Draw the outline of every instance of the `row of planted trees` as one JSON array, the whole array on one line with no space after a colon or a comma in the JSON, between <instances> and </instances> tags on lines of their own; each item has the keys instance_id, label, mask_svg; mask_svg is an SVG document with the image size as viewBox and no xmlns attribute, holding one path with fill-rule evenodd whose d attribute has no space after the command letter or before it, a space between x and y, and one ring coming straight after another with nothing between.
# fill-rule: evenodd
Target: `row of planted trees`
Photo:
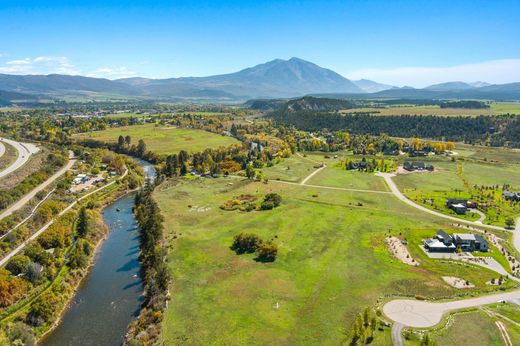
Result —
<instances>
[{"instance_id":1,"label":"row of planted trees","mask_svg":"<svg viewBox=\"0 0 520 346\"><path fill-rule=\"evenodd\" d=\"M144 281L144 299L139 317L130 325L126 338L126 345L151 345L156 341L159 334L160 323L169 298L168 287L170 276L166 263L167 245L164 238L163 219L158 206L152 195L154 188L154 184L148 181L144 188L136 194L134 212L140 231L140 258L142 274Z\"/></svg>"}]
</instances>

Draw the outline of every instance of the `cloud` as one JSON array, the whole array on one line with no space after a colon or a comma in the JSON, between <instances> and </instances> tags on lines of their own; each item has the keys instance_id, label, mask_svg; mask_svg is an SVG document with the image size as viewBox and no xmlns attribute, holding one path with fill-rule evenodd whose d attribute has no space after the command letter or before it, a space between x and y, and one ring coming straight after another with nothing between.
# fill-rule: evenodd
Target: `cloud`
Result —
<instances>
[{"instance_id":1,"label":"cloud","mask_svg":"<svg viewBox=\"0 0 520 346\"><path fill-rule=\"evenodd\" d=\"M12 60L6 62L2 65L0 65L0 73L11 74L19 74L23 75L30 74L39 74L43 75L52 74L79 75L84 75L78 68L76 68L66 56L39 56L34 58L28 58ZM113 79L131 77L138 74L124 66L119 67L100 67L85 75L91 77L95 77Z\"/></svg>"},{"instance_id":2,"label":"cloud","mask_svg":"<svg viewBox=\"0 0 520 346\"><path fill-rule=\"evenodd\" d=\"M0 73L13 74L63 74L76 75L80 73L70 61L67 57L61 56L40 56L35 58L28 58L8 61L2 66L0 66Z\"/></svg>"},{"instance_id":3,"label":"cloud","mask_svg":"<svg viewBox=\"0 0 520 346\"><path fill-rule=\"evenodd\" d=\"M496 84L510 83L520 81L520 59L504 59L500 60L493 60L476 63L459 65L447 67L404 67L385 69L363 69L344 74L353 80L364 78L374 80L378 82L402 86L407 85L417 87L424 87L433 84L451 81L461 81L468 82L483 81Z\"/></svg>"},{"instance_id":4,"label":"cloud","mask_svg":"<svg viewBox=\"0 0 520 346\"><path fill-rule=\"evenodd\" d=\"M120 67L102 67L98 68L87 75L89 77L93 77L113 79L124 78L132 77L138 75L133 71L124 66Z\"/></svg>"}]
</instances>

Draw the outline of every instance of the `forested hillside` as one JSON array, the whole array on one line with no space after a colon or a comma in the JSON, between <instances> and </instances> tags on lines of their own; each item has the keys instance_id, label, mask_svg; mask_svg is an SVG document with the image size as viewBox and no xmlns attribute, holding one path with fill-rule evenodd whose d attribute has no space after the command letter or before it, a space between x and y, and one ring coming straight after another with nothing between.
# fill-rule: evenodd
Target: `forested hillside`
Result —
<instances>
[{"instance_id":1,"label":"forested hillside","mask_svg":"<svg viewBox=\"0 0 520 346\"><path fill-rule=\"evenodd\" d=\"M399 137L415 137L435 139L441 139L471 143L488 143L494 146L503 146L520 147L520 118L516 116L499 116L491 117L487 116L471 117L448 117L401 115L397 116L376 116L365 113L359 113L343 115L337 113L308 111L295 111L291 112L279 111L271 114L272 118L278 122L294 126L300 129L310 131L325 129L333 131L345 130L355 134L369 134L378 135L382 133Z\"/></svg>"}]
</instances>

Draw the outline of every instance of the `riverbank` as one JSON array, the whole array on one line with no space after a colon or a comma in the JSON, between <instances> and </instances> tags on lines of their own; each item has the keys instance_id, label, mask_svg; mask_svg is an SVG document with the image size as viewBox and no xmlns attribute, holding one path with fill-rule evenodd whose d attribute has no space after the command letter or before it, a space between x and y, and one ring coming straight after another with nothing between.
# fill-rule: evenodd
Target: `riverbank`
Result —
<instances>
[{"instance_id":1,"label":"riverbank","mask_svg":"<svg viewBox=\"0 0 520 346\"><path fill-rule=\"evenodd\" d=\"M104 200L101 213L104 225L108 231L104 235L97 243L91 259L89 267L85 269L85 273L76 285L74 293L69 297L68 302L51 328L42 335L39 344L44 345L77 345L81 340L81 344L116 344L121 342L128 325L137 314L141 305L142 288L138 262L139 246L137 231L137 226L133 213L135 193L138 189L128 189L108 194L109 200ZM133 159L142 167L146 177L153 177L155 171L152 165L139 159ZM128 271L134 271L131 275Z\"/></svg>"},{"instance_id":2,"label":"riverbank","mask_svg":"<svg viewBox=\"0 0 520 346\"><path fill-rule=\"evenodd\" d=\"M83 269L83 272L79 279L75 284L71 295L66 298L67 302L60 311L56 320L49 329L39 336L39 344L44 343L45 338L54 332L57 327L61 324L65 315L73 303L72 299L85 282L92 269L96 264L96 259L99 253L100 249L108 238L110 231L109 227L104 221L103 223L105 226L100 238L97 241L92 252L93 255L89 258L89 262L86 268ZM114 196L114 200L106 200L102 208L101 213L110 205L114 203L135 191L135 190L129 190L123 191L118 196Z\"/></svg>"}]
</instances>

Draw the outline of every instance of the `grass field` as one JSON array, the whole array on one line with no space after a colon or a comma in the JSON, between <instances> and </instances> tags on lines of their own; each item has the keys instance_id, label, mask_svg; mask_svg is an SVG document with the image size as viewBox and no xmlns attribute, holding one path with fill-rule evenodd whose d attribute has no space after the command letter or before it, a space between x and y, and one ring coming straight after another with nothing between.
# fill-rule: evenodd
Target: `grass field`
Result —
<instances>
[{"instance_id":1,"label":"grass field","mask_svg":"<svg viewBox=\"0 0 520 346\"><path fill-rule=\"evenodd\" d=\"M222 345L251 345L280 344L315 345L340 344L347 340L350 327L356 315L382 297L397 294L412 296L418 294L428 297L448 297L462 293L444 283L441 276L449 272L476 282L478 289L482 289L484 280L494 275L478 269L442 263L427 264L428 258L420 267L410 267L391 257L384 242L386 233L398 234L420 229L435 229L446 226L443 221L406 206L390 195L378 195L281 184L271 182L267 184L234 179L184 179L176 186L166 183L157 189L156 196L165 217L165 224L171 243L168 265L173 275L171 290L172 299L166 312L161 337L165 344L183 343L189 345L209 344ZM253 255L237 255L229 249L234 235L242 232L253 232L265 239L272 239L279 247L279 254L275 263L258 263L253 260ZM247 193L260 197L269 192L281 193L283 199L282 206L271 211L242 212L220 210L219 206L231 197ZM388 334L376 337L376 345L388 345Z\"/></svg>"},{"instance_id":2,"label":"grass field","mask_svg":"<svg viewBox=\"0 0 520 346\"><path fill-rule=\"evenodd\" d=\"M454 323L448 329L443 331L433 336L436 341L438 345L455 345L459 346L492 345L505 345L499 331L493 320L487 316L483 311L475 311L461 314L456 314L454 318Z\"/></svg>"},{"instance_id":3,"label":"grass field","mask_svg":"<svg viewBox=\"0 0 520 346\"><path fill-rule=\"evenodd\" d=\"M450 116L467 116L490 115L513 114L520 115L520 102L492 102L490 108L486 109L474 109L452 108L440 108L440 106L432 105L426 106L400 105L390 106L383 108L365 108L348 109L340 111L343 113L368 112L380 115L427 115Z\"/></svg>"},{"instance_id":4,"label":"grass field","mask_svg":"<svg viewBox=\"0 0 520 346\"><path fill-rule=\"evenodd\" d=\"M227 146L239 143L236 139L201 130L169 127L157 126L154 124L139 125L111 128L101 131L90 132L74 136L79 139L93 139L108 142L116 142L119 136L131 136L133 145L137 143L139 139L143 139L147 145L147 149L155 152L158 154L170 154L179 152L181 150L186 150L190 152L195 152L202 151L207 148L217 148L221 146Z\"/></svg>"},{"instance_id":5,"label":"grass field","mask_svg":"<svg viewBox=\"0 0 520 346\"><path fill-rule=\"evenodd\" d=\"M444 158L440 157L436 159L428 159L435 167L435 172L399 175L393 178L400 190L407 196L413 200L424 205L448 214L456 215L445 206L445 199L450 198L466 199L480 202L480 195L490 196L481 201L491 202L492 206L486 210L482 210L487 216L485 223L495 224L504 226L506 218L510 216L515 217L520 214L520 209L518 205L503 201L500 188L505 184L510 185L513 190L520 189L520 164L493 163L473 160L453 162ZM478 215L474 213L467 213L459 216L469 220L478 220ZM497 190L487 190L481 191L473 187L476 186L499 186ZM431 201L426 204L425 200Z\"/></svg>"}]
</instances>

